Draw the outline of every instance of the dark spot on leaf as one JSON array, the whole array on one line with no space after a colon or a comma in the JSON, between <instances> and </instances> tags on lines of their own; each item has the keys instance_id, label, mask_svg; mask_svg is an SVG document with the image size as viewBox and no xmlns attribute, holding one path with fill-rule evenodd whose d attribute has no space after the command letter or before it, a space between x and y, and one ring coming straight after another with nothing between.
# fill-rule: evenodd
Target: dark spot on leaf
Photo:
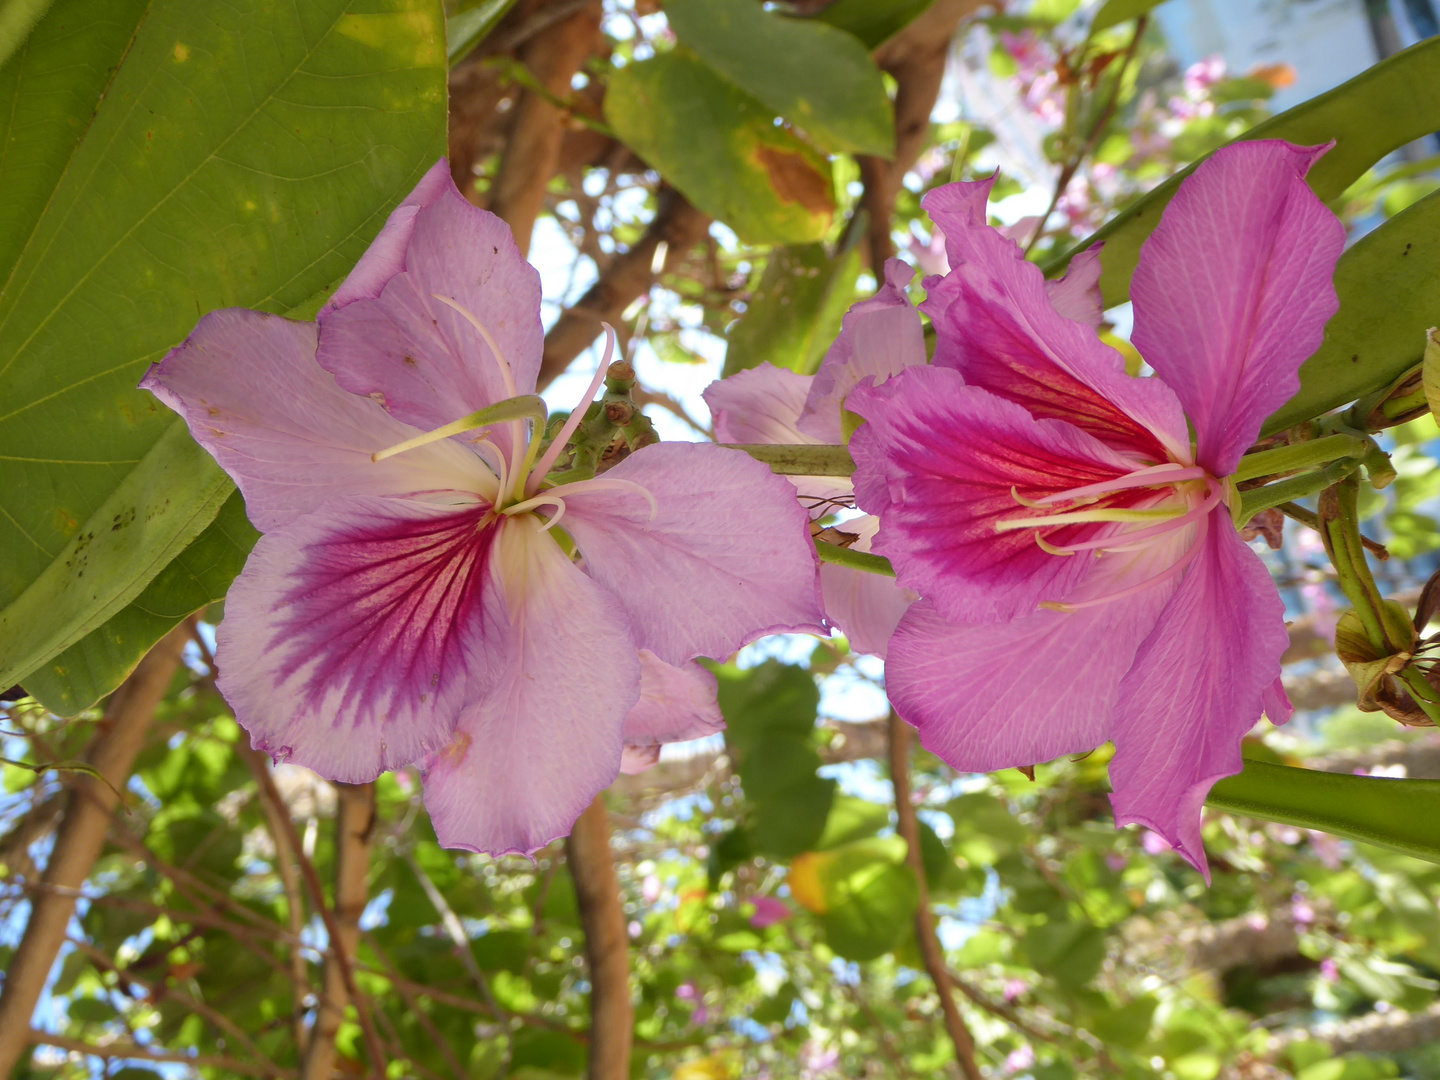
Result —
<instances>
[{"instance_id":1,"label":"dark spot on leaf","mask_svg":"<svg viewBox=\"0 0 1440 1080\"><path fill-rule=\"evenodd\" d=\"M771 185L780 199L786 202L797 202L807 210L817 214L831 214L835 208L826 180L802 155L762 144L755 151L756 160L768 173Z\"/></svg>"},{"instance_id":2,"label":"dark spot on leaf","mask_svg":"<svg viewBox=\"0 0 1440 1080\"><path fill-rule=\"evenodd\" d=\"M1358 362L1358 354L1352 354L1351 360L1353 362L1351 363Z\"/></svg>"}]
</instances>

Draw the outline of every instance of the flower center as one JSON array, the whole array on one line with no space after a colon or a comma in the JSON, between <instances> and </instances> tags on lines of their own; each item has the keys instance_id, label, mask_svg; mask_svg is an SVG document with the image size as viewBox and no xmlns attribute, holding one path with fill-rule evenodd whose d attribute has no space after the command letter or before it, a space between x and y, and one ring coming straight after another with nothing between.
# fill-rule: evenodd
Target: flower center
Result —
<instances>
[{"instance_id":1,"label":"flower center","mask_svg":"<svg viewBox=\"0 0 1440 1080\"><path fill-rule=\"evenodd\" d=\"M586 392L539 460L540 438L548 414L544 402L536 395L518 395L511 368L494 337L475 315L450 297L435 295L436 299L460 313L482 337L498 367L509 398L457 420L370 455L375 462L469 431L487 431L470 442L474 451L496 475L497 486L490 510L482 518L478 528L486 528L499 518L550 509L543 529L555 527L566 510L562 489L567 494L607 489L640 495L648 504L652 521L658 513L658 504L652 492L637 483L616 478L595 478L541 492L547 474L575 432L608 371L616 342L615 330L607 323L602 324L607 335L603 357ZM488 434L488 430L502 423L510 425L508 455Z\"/></svg>"},{"instance_id":2,"label":"flower center","mask_svg":"<svg viewBox=\"0 0 1440 1080\"><path fill-rule=\"evenodd\" d=\"M1034 501L1025 499L1012 487L1012 496L1022 505L1036 510L1055 506L1055 513L1015 517L995 523L997 532L1033 529L1036 544L1049 554L1065 557L1092 550L1096 556L1143 550L1181 530L1195 525L1197 532L1183 553L1162 571L1144 580L1100 596L1078 601L1042 602L1039 607L1068 612L1127 598L1166 582L1184 570L1200 551L1208 534L1210 512L1223 500L1225 487L1201 468L1171 462L1142 469L1108 481L1070 489ZM1139 528L1121 529L1093 539L1056 544L1047 539L1046 532L1074 524L1136 524ZM1176 499L1145 508L1104 505L1105 501L1121 492L1172 488Z\"/></svg>"}]
</instances>

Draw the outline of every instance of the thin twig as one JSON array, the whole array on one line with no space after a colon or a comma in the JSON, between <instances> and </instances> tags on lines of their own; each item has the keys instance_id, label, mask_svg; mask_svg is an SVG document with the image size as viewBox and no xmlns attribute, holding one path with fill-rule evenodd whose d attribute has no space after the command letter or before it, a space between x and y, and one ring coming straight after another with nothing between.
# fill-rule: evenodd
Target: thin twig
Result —
<instances>
[{"instance_id":1,"label":"thin twig","mask_svg":"<svg viewBox=\"0 0 1440 1080\"><path fill-rule=\"evenodd\" d=\"M591 1032L588 1080L629 1080L633 1035L633 1007L631 999L628 935L611 850L608 817L601 794L579 817L567 842L567 856L576 891L577 902L585 937L585 950L591 982Z\"/></svg>"},{"instance_id":2,"label":"thin twig","mask_svg":"<svg viewBox=\"0 0 1440 1080\"><path fill-rule=\"evenodd\" d=\"M105 782L83 775L76 775L42 881L52 891L34 902L20 943L8 966L0 998L0 1076L11 1076L29 1042L30 1021L74 913L78 893L103 848L109 824L119 800L114 791L126 784L157 709L178 669L190 627L182 624L154 646L106 705L104 723L86 753L87 760Z\"/></svg>"},{"instance_id":3,"label":"thin twig","mask_svg":"<svg viewBox=\"0 0 1440 1080\"><path fill-rule=\"evenodd\" d=\"M947 964L935 929L922 853L919 825L911 793L909 753L910 727L892 711L890 718L890 762L897 817L897 830L907 845L907 861L917 880L918 898L915 921L919 949L940 1001L947 1031L954 1046L957 1061L967 1080L983 1080L975 1056L974 1039L954 999Z\"/></svg>"},{"instance_id":4,"label":"thin twig","mask_svg":"<svg viewBox=\"0 0 1440 1080\"><path fill-rule=\"evenodd\" d=\"M1135 56L1140 42L1148 25L1148 15L1141 15L1137 20L1134 33L1117 72L1111 96L1081 147L1064 166L1057 180L1052 198L1025 247L1027 256L1043 235L1046 224L1057 208L1060 199L1087 156L1092 152L1115 113L1126 73Z\"/></svg>"}]
</instances>

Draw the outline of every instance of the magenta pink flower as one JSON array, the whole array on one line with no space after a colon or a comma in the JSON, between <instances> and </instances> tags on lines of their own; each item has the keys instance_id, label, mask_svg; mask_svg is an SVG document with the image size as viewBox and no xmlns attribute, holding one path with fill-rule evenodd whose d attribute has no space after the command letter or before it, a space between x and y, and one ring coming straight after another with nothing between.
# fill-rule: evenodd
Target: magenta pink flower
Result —
<instances>
[{"instance_id":1,"label":"magenta pink flower","mask_svg":"<svg viewBox=\"0 0 1440 1080\"><path fill-rule=\"evenodd\" d=\"M1281 722L1291 711L1277 680L1286 639L1281 600L1260 558L1240 539L1230 520L1228 477L1269 414L1297 391L1299 363L1320 345L1324 325L1338 305L1331 279L1345 230L1303 182L1306 171L1325 150L1261 140L1222 148L1183 183L1143 250L1133 281L1134 343L1159 377L1130 378L1118 354L1046 288L1039 270L983 220L989 182L949 185L925 200L949 242L950 275L927 282L926 305L939 333L934 362L851 394L846 406L869 420L852 438L859 506L881 518L875 549L892 560L900 581L926 598L909 608L888 648L887 684L891 700L932 751L962 771L987 771L1045 761L1113 741L1112 798L1118 821L1151 827L1206 873L1199 810L1214 781L1241 770L1240 740L1264 711Z\"/></svg>"},{"instance_id":2,"label":"magenta pink flower","mask_svg":"<svg viewBox=\"0 0 1440 1080\"><path fill-rule=\"evenodd\" d=\"M763 929L790 918L792 914L790 907L784 901L772 896L755 896L751 901L754 907L754 911L751 915L749 921L752 927Z\"/></svg>"},{"instance_id":3,"label":"magenta pink flower","mask_svg":"<svg viewBox=\"0 0 1440 1080\"><path fill-rule=\"evenodd\" d=\"M532 852L569 830L580 811L617 776L627 746L643 759L660 743L715 731L714 682L691 658L723 655L768 632L822 627L809 525L788 484L745 455L710 445L664 444L642 448L597 479L554 487L544 479L569 430L542 454L533 420L517 419L448 436L457 419L534 391L543 345L538 274L521 257L504 222L461 198L441 160L391 218L314 325L236 308L211 313L142 382L186 419L193 434L235 479L262 537L229 595L218 635L219 686L257 747L333 779L357 783L412 761L423 763L426 801L442 844L488 853Z\"/></svg>"}]
</instances>

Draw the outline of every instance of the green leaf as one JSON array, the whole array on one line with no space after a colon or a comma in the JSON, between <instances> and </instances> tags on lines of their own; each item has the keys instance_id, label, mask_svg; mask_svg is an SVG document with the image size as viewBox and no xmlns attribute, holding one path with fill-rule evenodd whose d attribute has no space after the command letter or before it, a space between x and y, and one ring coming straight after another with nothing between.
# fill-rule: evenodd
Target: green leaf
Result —
<instances>
[{"instance_id":1,"label":"green leaf","mask_svg":"<svg viewBox=\"0 0 1440 1080\"><path fill-rule=\"evenodd\" d=\"M824 893L825 910L818 917L825 931L827 944L842 958L858 961L871 960L891 950L910 932L918 901L918 890L913 872L904 862L904 842L894 839L861 841L824 854L820 877Z\"/></svg>"},{"instance_id":2,"label":"green leaf","mask_svg":"<svg viewBox=\"0 0 1440 1080\"><path fill-rule=\"evenodd\" d=\"M1322 346L1301 365L1301 390L1265 422L1264 433L1276 432L1385 387L1422 360L1427 340L1427 330L1440 320L1440 191L1424 198L1356 242L1339 260L1334 281L1342 306L1327 325Z\"/></svg>"},{"instance_id":3,"label":"green leaf","mask_svg":"<svg viewBox=\"0 0 1440 1080\"><path fill-rule=\"evenodd\" d=\"M129 605L79 641L25 677L26 690L59 717L76 715L119 686L153 645L191 613L223 598L259 535L246 517L243 500L237 492L231 494L214 521L183 552L166 566Z\"/></svg>"},{"instance_id":4,"label":"green leaf","mask_svg":"<svg viewBox=\"0 0 1440 1080\"><path fill-rule=\"evenodd\" d=\"M1205 803L1225 811L1321 831L1398 851L1430 862L1440 863L1440 781L1357 776L1246 761L1242 774L1217 781Z\"/></svg>"},{"instance_id":5,"label":"green leaf","mask_svg":"<svg viewBox=\"0 0 1440 1080\"><path fill-rule=\"evenodd\" d=\"M1053 919L1028 929L1024 937L1024 948L1036 970L1055 979L1063 987L1073 990L1078 989L1095 977L1104 961L1106 948L1104 932L1091 924Z\"/></svg>"},{"instance_id":6,"label":"green leaf","mask_svg":"<svg viewBox=\"0 0 1440 1080\"><path fill-rule=\"evenodd\" d=\"M851 796L838 796L834 801L826 821L824 831L816 846L816 850L825 850L841 846L857 840L873 837L890 825L890 812L889 807Z\"/></svg>"},{"instance_id":7,"label":"green leaf","mask_svg":"<svg viewBox=\"0 0 1440 1080\"><path fill-rule=\"evenodd\" d=\"M840 329L844 313L853 299L861 261L858 243L865 230L851 227L841 248L833 254L821 243L778 248L771 252L758 286L748 300L746 312L730 328L722 378L767 362L805 374L814 374Z\"/></svg>"},{"instance_id":8,"label":"green leaf","mask_svg":"<svg viewBox=\"0 0 1440 1080\"><path fill-rule=\"evenodd\" d=\"M481 2L458 12L446 20L447 56L449 64L453 67L462 60L489 35L514 5L515 0L481 0Z\"/></svg>"},{"instance_id":9,"label":"green leaf","mask_svg":"<svg viewBox=\"0 0 1440 1080\"><path fill-rule=\"evenodd\" d=\"M1313 167L1306 179L1324 201L1338 197L1373 164L1392 151L1440 128L1440 38L1431 38L1390 57L1338 87L1254 127L1236 141L1275 138L1310 145L1336 140L1337 145ZM1196 167L1192 164L1147 194L1090 237L1044 268L1048 277L1059 273L1074 254L1104 240L1101 285L1107 307L1125 302L1141 248L1182 180Z\"/></svg>"},{"instance_id":10,"label":"green leaf","mask_svg":"<svg viewBox=\"0 0 1440 1080\"><path fill-rule=\"evenodd\" d=\"M0 613L0 682L15 683L120 612L163 568L206 528L235 487L209 454L191 439L183 421L172 418L168 430L26 589Z\"/></svg>"},{"instance_id":11,"label":"green leaf","mask_svg":"<svg viewBox=\"0 0 1440 1080\"><path fill-rule=\"evenodd\" d=\"M606 119L618 136L701 209L728 225L747 243L806 243L819 240L828 232L835 208L830 169L825 159L790 131L773 123L773 112L729 83L692 55L678 50L618 69L611 75L604 106Z\"/></svg>"},{"instance_id":12,"label":"green leaf","mask_svg":"<svg viewBox=\"0 0 1440 1080\"><path fill-rule=\"evenodd\" d=\"M4 65L24 43L33 28L51 6L54 0L5 0L0 6L0 66Z\"/></svg>"},{"instance_id":13,"label":"green leaf","mask_svg":"<svg viewBox=\"0 0 1440 1080\"><path fill-rule=\"evenodd\" d=\"M345 274L396 203L443 150L445 73L442 14L435 0L324 0L284 9L256 0L220 6L164 1L58 0L0 75L0 136L6 148L0 170L0 356L0 550L0 655L12 680L58 654L116 614L209 523L229 493L228 480L191 442L175 434L175 416L135 385L147 366L184 338L200 313L237 305L284 313Z\"/></svg>"},{"instance_id":14,"label":"green leaf","mask_svg":"<svg viewBox=\"0 0 1440 1080\"><path fill-rule=\"evenodd\" d=\"M860 39L871 50L897 33L931 6L934 0L835 0L816 15L815 19L845 31Z\"/></svg>"},{"instance_id":15,"label":"green leaf","mask_svg":"<svg viewBox=\"0 0 1440 1080\"><path fill-rule=\"evenodd\" d=\"M896 150L892 108L880 72L863 43L849 33L817 20L793 19L770 13L752 0L666 0L665 14L676 35L716 72L803 131L814 144L832 152L859 153L891 158Z\"/></svg>"},{"instance_id":16,"label":"green leaf","mask_svg":"<svg viewBox=\"0 0 1440 1080\"><path fill-rule=\"evenodd\" d=\"M1145 15L1165 0L1106 0L1096 14L1091 24L1091 33L1097 33Z\"/></svg>"}]
</instances>

